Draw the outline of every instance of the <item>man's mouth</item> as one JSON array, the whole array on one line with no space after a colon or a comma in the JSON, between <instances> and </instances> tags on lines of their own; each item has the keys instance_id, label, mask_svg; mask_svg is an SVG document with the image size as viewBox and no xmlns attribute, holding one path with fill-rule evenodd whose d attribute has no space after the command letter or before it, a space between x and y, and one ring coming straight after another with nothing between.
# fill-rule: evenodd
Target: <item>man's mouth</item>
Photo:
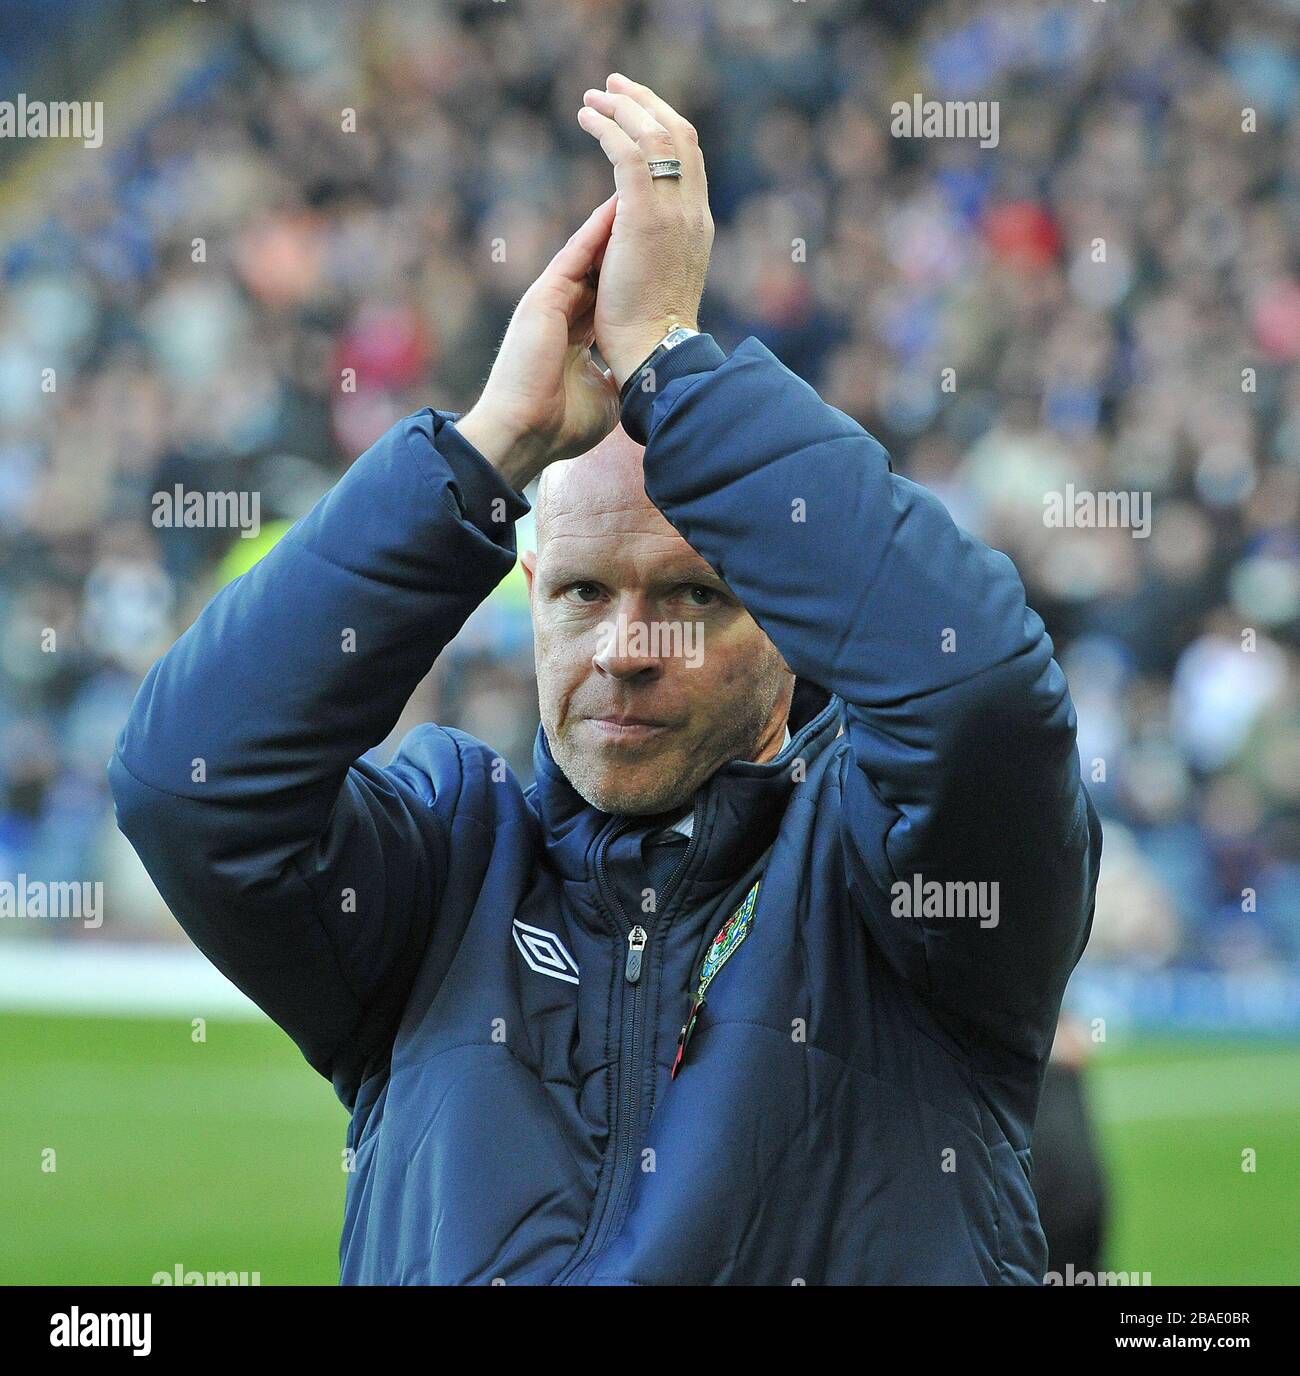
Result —
<instances>
[{"instance_id":1,"label":"man's mouth","mask_svg":"<svg viewBox=\"0 0 1300 1376\"><path fill-rule=\"evenodd\" d=\"M668 724L633 715L611 714L587 719L604 740L613 743L642 741L669 729Z\"/></svg>"}]
</instances>

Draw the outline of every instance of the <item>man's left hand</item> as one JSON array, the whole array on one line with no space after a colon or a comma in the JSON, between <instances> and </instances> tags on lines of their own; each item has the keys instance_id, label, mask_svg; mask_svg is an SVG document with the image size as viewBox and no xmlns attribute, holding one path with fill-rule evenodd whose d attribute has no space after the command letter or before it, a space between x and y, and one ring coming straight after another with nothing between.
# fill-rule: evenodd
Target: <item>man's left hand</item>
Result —
<instances>
[{"instance_id":1,"label":"man's left hand","mask_svg":"<svg viewBox=\"0 0 1300 1376\"><path fill-rule=\"evenodd\" d=\"M696 328L714 234L703 161L694 127L653 91L616 73L609 76L606 91L587 90L577 122L597 140L613 165L618 196L617 210L600 273L594 321L596 345L620 387L671 329L677 326ZM682 162L682 177L651 178L648 162L673 157Z\"/></svg>"}]
</instances>

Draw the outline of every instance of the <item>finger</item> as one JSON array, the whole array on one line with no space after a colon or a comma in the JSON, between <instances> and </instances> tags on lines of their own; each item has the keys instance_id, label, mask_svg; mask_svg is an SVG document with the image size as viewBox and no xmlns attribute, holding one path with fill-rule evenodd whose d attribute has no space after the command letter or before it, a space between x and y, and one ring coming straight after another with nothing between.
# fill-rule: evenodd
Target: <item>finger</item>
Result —
<instances>
[{"instance_id":1,"label":"finger","mask_svg":"<svg viewBox=\"0 0 1300 1376\"><path fill-rule=\"evenodd\" d=\"M581 300L577 308L569 319L568 341L570 346L590 347L594 339L594 322L596 294L592 290L585 300Z\"/></svg>"},{"instance_id":2,"label":"finger","mask_svg":"<svg viewBox=\"0 0 1300 1376\"><path fill-rule=\"evenodd\" d=\"M671 134L648 109L628 95L613 93L592 88L584 92L584 103L616 121L638 144L648 156L674 157L676 152ZM660 153L651 149L663 149Z\"/></svg>"},{"instance_id":3,"label":"finger","mask_svg":"<svg viewBox=\"0 0 1300 1376\"><path fill-rule=\"evenodd\" d=\"M611 239L607 236L597 249L591 268L587 272L585 280L592 286L593 290L598 286L600 270L603 265ZM618 195L617 190L613 195L615 206L615 218L617 214L617 203Z\"/></svg>"},{"instance_id":4,"label":"finger","mask_svg":"<svg viewBox=\"0 0 1300 1376\"><path fill-rule=\"evenodd\" d=\"M683 162L683 181L707 195L704 161L695 127L651 88L633 81L620 72L609 74L606 84L608 90L616 94L624 94L632 98L657 120L672 136L676 155Z\"/></svg>"},{"instance_id":5,"label":"finger","mask_svg":"<svg viewBox=\"0 0 1300 1376\"><path fill-rule=\"evenodd\" d=\"M595 284L598 280L600 270L603 264L609 245L608 238L600 247L597 252L592 268L588 274L588 280Z\"/></svg>"},{"instance_id":6,"label":"finger","mask_svg":"<svg viewBox=\"0 0 1300 1376\"><path fill-rule=\"evenodd\" d=\"M614 120L636 143L647 165L651 160L677 157L676 145L670 132L645 108L630 96L592 89L584 93L584 105ZM680 194L681 188L678 178L663 179Z\"/></svg>"},{"instance_id":7,"label":"finger","mask_svg":"<svg viewBox=\"0 0 1300 1376\"><path fill-rule=\"evenodd\" d=\"M654 185L650 174L646 155L636 141L613 120L587 104L578 111L578 122L585 131L597 139L613 167L617 194L625 210L640 219L653 212ZM666 153L654 156L672 156Z\"/></svg>"},{"instance_id":8,"label":"finger","mask_svg":"<svg viewBox=\"0 0 1300 1376\"><path fill-rule=\"evenodd\" d=\"M591 89L584 93L584 106L615 121L636 143L646 164L655 159L676 158L677 152L672 135L652 114L630 96ZM681 189L677 178L663 179L674 191L679 198ZM663 190L655 187L657 195L662 198Z\"/></svg>"},{"instance_id":9,"label":"finger","mask_svg":"<svg viewBox=\"0 0 1300 1376\"><path fill-rule=\"evenodd\" d=\"M601 259L613 225L618 196L617 190L594 210L588 218L553 257L546 271L556 274L572 284L588 282L588 275Z\"/></svg>"},{"instance_id":10,"label":"finger","mask_svg":"<svg viewBox=\"0 0 1300 1376\"><path fill-rule=\"evenodd\" d=\"M603 258L616 212L618 196L616 191L596 208L553 258L529 289L528 296L543 296L557 304L570 324L585 312L593 312L597 289L597 265Z\"/></svg>"}]
</instances>

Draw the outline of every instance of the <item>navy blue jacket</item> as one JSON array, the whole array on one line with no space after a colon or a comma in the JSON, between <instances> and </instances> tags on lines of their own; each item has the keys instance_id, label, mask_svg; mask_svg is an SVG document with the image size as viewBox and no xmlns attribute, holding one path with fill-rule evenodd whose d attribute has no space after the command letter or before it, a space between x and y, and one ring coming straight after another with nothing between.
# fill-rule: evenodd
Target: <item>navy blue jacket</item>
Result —
<instances>
[{"instance_id":1,"label":"navy blue jacket","mask_svg":"<svg viewBox=\"0 0 1300 1376\"><path fill-rule=\"evenodd\" d=\"M623 425L644 441L647 494L737 594L798 675L789 746L773 761L728 763L694 798L694 835L651 915L640 912L641 829L588 806L567 783L538 732L535 784L525 791L487 743L432 723L412 731L387 769L359 758L391 731L414 686L515 560L513 522L529 508L442 413L426 410L399 422L250 572L225 588L146 677L109 768L120 824L193 941L287 1031L352 1112L341 1279L361 1283L1029 1283L1041 1280L1046 1255L1031 1185L1029 1138L1064 984L1086 941L1100 849L1100 827L1079 776L1073 708L1047 636L1010 562L957 528L935 496L893 473L880 445L749 338L729 358L704 334L665 357L653 392L631 391ZM948 903L911 903L936 883L996 896L996 920ZM707 966L713 971L678 1074L671 1076L682 1028ZM629 977L629 931L648 933L635 980Z\"/></svg>"}]
</instances>

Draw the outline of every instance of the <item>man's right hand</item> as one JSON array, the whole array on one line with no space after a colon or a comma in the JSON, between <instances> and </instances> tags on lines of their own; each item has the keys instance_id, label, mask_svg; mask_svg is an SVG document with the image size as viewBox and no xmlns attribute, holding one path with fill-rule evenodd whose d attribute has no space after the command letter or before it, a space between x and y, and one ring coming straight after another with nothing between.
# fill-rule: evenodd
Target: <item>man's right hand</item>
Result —
<instances>
[{"instance_id":1,"label":"man's right hand","mask_svg":"<svg viewBox=\"0 0 1300 1376\"><path fill-rule=\"evenodd\" d=\"M519 493L550 463L588 452L613 429L619 418L618 388L609 372L598 367L590 353L594 337L595 277L612 230L617 192L592 213L519 300L479 401L457 423L457 430L494 465Z\"/></svg>"}]
</instances>

